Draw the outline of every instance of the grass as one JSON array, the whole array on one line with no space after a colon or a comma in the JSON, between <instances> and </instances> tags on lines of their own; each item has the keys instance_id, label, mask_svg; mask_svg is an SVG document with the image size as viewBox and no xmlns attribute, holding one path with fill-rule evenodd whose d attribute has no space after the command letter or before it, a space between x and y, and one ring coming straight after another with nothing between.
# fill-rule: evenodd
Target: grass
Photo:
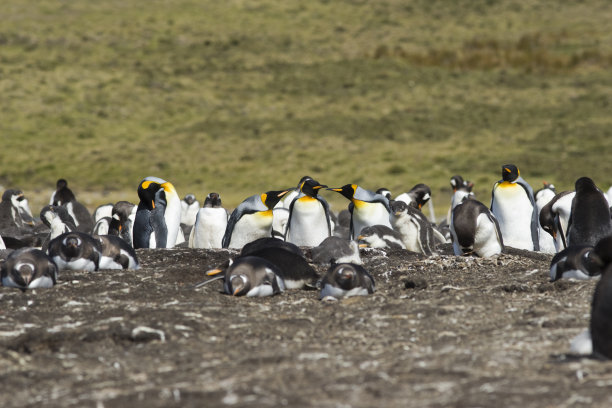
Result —
<instances>
[{"instance_id":1,"label":"grass","mask_svg":"<svg viewBox=\"0 0 612 408\"><path fill-rule=\"evenodd\" d=\"M491 185L500 177L501 165L513 161L536 190L544 178L567 190L579 176L588 175L606 190L612 181L610 175L612 79L609 74L612 63L612 9L605 0L587 0L580 2L532 1L312 1L116 1L6 0L1 3L0 52L0 185L24 189L36 213L59 177L67 178L78 196L87 194L89 206L120 199L137 200L135 187L144 176L155 175L174 182L180 195L193 191L201 200L209 191L218 191L229 208L251 194L295 185L304 173L332 186L355 182L373 190L384 185L397 195L421 181L431 186L439 213L446 211L450 194L449 178L458 173L475 182L478 197L488 204ZM331 193L327 195L338 210L347 203Z\"/></svg>"}]
</instances>

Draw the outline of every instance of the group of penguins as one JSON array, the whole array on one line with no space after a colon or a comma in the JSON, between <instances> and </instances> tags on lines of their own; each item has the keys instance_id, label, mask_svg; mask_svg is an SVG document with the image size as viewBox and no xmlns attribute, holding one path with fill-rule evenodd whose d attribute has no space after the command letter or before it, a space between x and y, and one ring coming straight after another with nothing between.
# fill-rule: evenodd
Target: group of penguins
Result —
<instances>
[{"instance_id":1,"label":"group of penguins","mask_svg":"<svg viewBox=\"0 0 612 408\"><path fill-rule=\"evenodd\" d=\"M296 187L269 191L246 198L230 213L223 207L219 193L209 193L202 207L192 193L180 199L172 183L156 177L146 177L138 185L139 204L123 201L98 207L93 215L77 201L66 180L60 178L48 204L41 211L39 219L34 218L24 195L20 190L5 190L0 205L0 248L6 251L1 268L2 285L21 289L48 288L56 283L58 272L64 269L92 271L103 269L139 269L135 249L183 246L194 248L232 248L241 250L239 256L219 267L207 271L207 275L222 275L197 284L195 288L222 278L224 293L235 296L271 296L288 289L320 289L320 299L372 294L375 290L374 278L362 265L359 249L364 247L402 249L430 256L438 254L444 244L451 244L454 255L488 257L503 253L505 246L554 254L550 268L551 281L559 279L599 279L593 298L590 328L571 346L575 352L612 359L612 220L608 194L599 189L589 177L578 178L574 191L556 192L553 185L547 183L535 193L514 164L502 165L501 179L494 184L489 207L476 199L472 191L474 184L457 175L449 180L453 191L448 215L440 222L430 221L422 211L425 204L431 205L431 189L422 183L394 198L386 187L371 191L353 183L332 189L305 175ZM348 208L335 215L320 191L333 191L349 200ZM321 278L310 263L329 264L326 274ZM311 248L312 258L309 263L304 254L303 247Z\"/></svg>"}]
</instances>

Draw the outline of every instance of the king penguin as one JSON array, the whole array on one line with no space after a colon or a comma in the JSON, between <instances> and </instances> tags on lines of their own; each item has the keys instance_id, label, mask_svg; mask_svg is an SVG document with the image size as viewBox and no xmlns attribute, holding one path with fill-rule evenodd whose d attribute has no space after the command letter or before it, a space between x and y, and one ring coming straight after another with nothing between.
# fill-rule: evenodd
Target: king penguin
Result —
<instances>
[{"instance_id":1,"label":"king penguin","mask_svg":"<svg viewBox=\"0 0 612 408\"><path fill-rule=\"evenodd\" d=\"M135 249L142 248L171 248L175 246L179 234L181 214L181 207L180 200L174 187L171 183L156 177L146 177L138 185L138 195L140 199L133 228L133 244Z\"/></svg>"},{"instance_id":2,"label":"king penguin","mask_svg":"<svg viewBox=\"0 0 612 408\"><path fill-rule=\"evenodd\" d=\"M539 251L539 238L538 215L532 188L520 175L519 169L513 164L502 165L502 179L495 184L492 190L492 196L490 209L497 220L503 237L504 244L511 247L533 251Z\"/></svg>"},{"instance_id":3,"label":"king penguin","mask_svg":"<svg viewBox=\"0 0 612 408\"><path fill-rule=\"evenodd\" d=\"M598 189L593 180L587 177L581 177L575 183L575 191L576 193L572 202L572 208L568 225L567 233L568 247L575 245L588 245L595 246L599 240L607 236L612 235L612 223L609 206L602 192Z\"/></svg>"},{"instance_id":4,"label":"king penguin","mask_svg":"<svg viewBox=\"0 0 612 408\"><path fill-rule=\"evenodd\" d=\"M191 248L221 248L224 234L227 227L228 217L226 209L222 207L221 199L219 193L211 192L206 197L203 207L198 211L195 223L190 233L188 246Z\"/></svg>"},{"instance_id":5,"label":"king penguin","mask_svg":"<svg viewBox=\"0 0 612 408\"><path fill-rule=\"evenodd\" d=\"M14 287L22 290L38 288L49 288L55 285L57 278L57 273L58 269L55 263L41 250L34 248L23 248L14 251L9 254L1 269L1 275L2 285L6 287Z\"/></svg>"},{"instance_id":6,"label":"king penguin","mask_svg":"<svg viewBox=\"0 0 612 408\"><path fill-rule=\"evenodd\" d=\"M480 257L489 257L501 253L504 247L503 240L499 225L496 219L488 208L481 202L471 198L466 198L454 208L452 212L450 228L453 239L453 244L454 254L457 256L470 253L474 253Z\"/></svg>"},{"instance_id":7,"label":"king penguin","mask_svg":"<svg viewBox=\"0 0 612 408\"><path fill-rule=\"evenodd\" d=\"M272 236L273 208L286 193L288 190L280 191L269 191L265 193L250 196L237 206L230 216L223 238L222 243L222 248L241 248L246 244L259 238Z\"/></svg>"},{"instance_id":8,"label":"king penguin","mask_svg":"<svg viewBox=\"0 0 612 408\"><path fill-rule=\"evenodd\" d=\"M349 238L353 240L357 238L364 227L378 224L387 226L391 228L390 216L391 210L388 199L384 196L362 188L355 184L347 184L342 187L327 189L339 193L352 202L348 205L351 216L350 231Z\"/></svg>"},{"instance_id":9,"label":"king penguin","mask_svg":"<svg viewBox=\"0 0 612 408\"><path fill-rule=\"evenodd\" d=\"M307 246L311 247L319 245L324 239L332 235L329 206L327 202L323 198L318 195L318 191L326 186L311 178L307 178L300 186L300 193L293 200L289 209L289 217L287 225L286 241L290 242L298 246Z\"/></svg>"}]
</instances>

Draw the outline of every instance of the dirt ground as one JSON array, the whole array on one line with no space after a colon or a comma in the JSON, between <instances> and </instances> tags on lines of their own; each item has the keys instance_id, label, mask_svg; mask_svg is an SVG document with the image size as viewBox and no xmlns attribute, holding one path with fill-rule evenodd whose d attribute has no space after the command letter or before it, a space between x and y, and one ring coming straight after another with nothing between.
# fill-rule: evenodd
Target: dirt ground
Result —
<instances>
[{"instance_id":1,"label":"dirt ground","mask_svg":"<svg viewBox=\"0 0 612 408\"><path fill-rule=\"evenodd\" d=\"M587 327L594 282L547 282L550 256L519 251L486 260L445 255L427 258L405 251L368 250L362 253L364 264L376 279L377 291L372 296L351 298L335 302L320 302L317 291L291 291L269 298L236 298L222 294L220 281L194 290L193 285L204 279L204 271L222 263L235 251L179 249L138 251L142 267L139 271L103 271L92 273L64 270L56 288L24 292L0 287L0 407L215 407L228 406L253 407L277 406L306 407L612 407L612 364L568 355L570 339Z\"/></svg>"}]
</instances>

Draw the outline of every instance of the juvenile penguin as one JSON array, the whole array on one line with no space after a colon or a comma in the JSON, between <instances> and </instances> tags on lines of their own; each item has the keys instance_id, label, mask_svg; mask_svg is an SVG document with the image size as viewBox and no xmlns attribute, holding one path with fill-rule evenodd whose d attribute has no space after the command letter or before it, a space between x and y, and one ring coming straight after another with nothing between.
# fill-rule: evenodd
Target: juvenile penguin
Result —
<instances>
[{"instance_id":1,"label":"juvenile penguin","mask_svg":"<svg viewBox=\"0 0 612 408\"><path fill-rule=\"evenodd\" d=\"M58 269L54 262L41 250L33 248L24 248L13 251L9 254L1 269L1 275L2 285L8 287L14 287L22 290L38 288L49 288L55 285L57 278Z\"/></svg>"},{"instance_id":2,"label":"juvenile penguin","mask_svg":"<svg viewBox=\"0 0 612 408\"><path fill-rule=\"evenodd\" d=\"M76 270L95 271L99 269L99 263L101 255L101 247L100 242L90 235L76 231L62 234L49 243L47 252L49 256L55 263L59 270L69 269Z\"/></svg>"},{"instance_id":3,"label":"juvenile penguin","mask_svg":"<svg viewBox=\"0 0 612 408\"><path fill-rule=\"evenodd\" d=\"M393 229L400 233L403 242L407 250L428 255L433 255L437 252L435 250L436 242L435 233L431 224L422 212L407 204L401 201L395 201L390 205L393 212L391 221L393 226Z\"/></svg>"},{"instance_id":4,"label":"juvenile penguin","mask_svg":"<svg viewBox=\"0 0 612 408\"><path fill-rule=\"evenodd\" d=\"M272 209L287 192L287 190L281 191L269 191L265 193L251 196L238 205L229 218L222 242L222 248L241 248L246 244L259 238L271 236L272 232L273 213Z\"/></svg>"},{"instance_id":5,"label":"juvenile penguin","mask_svg":"<svg viewBox=\"0 0 612 408\"><path fill-rule=\"evenodd\" d=\"M135 249L142 248L170 248L174 247L179 236L181 213L181 207L180 200L172 183L156 177L146 177L139 183L138 190L139 202L133 227L133 244Z\"/></svg>"},{"instance_id":6,"label":"juvenile penguin","mask_svg":"<svg viewBox=\"0 0 612 408\"><path fill-rule=\"evenodd\" d=\"M599 277L601 273L602 262L598 255L595 254L594 247L587 245L575 245L567 248L556 254L553 258L550 265L550 282L562 279L570 279L585 280Z\"/></svg>"},{"instance_id":7,"label":"juvenile penguin","mask_svg":"<svg viewBox=\"0 0 612 408\"><path fill-rule=\"evenodd\" d=\"M555 247L555 251L558 252L567 247L567 229L571 213L572 202L575 195L575 191L565 191L558 194L550 201L542 207L539 213L539 222L542 229L550 235L553 239Z\"/></svg>"},{"instance_id":8,"label":"juvenile penguin","mask_svg":"<svg viewBox=\"0 0 612 408\"><path fill-rule=\"evenodd\" d=\"M131 246L133 246L133 225L135 220L137 209L136 205L127 201L119 201L113 205L111 219L108 234L119 236Z\"/></svg>"},{"instance_id":9,"label":"juvenile penguin","mask_svg":"<svg viewBox=\"0 0 612 408\"><path fill-rule=\"evenodd\" d=\"M349 239L354 239L358 236L363 228L368 226L380 224L391 227L390 216L391 210L389 204L389 200L384 196L362 188L355 184L347 184L342 187L336 188L328 188L328 190L334 191L339 193L352 202L348 205L351 216L350 231Z\"/></svg>"},{"instance_id":10,"label":"juvenile penguin","mask_svg":"<svg viewBox=\"0 0 612 408\"><path fill-rule=\"evenodd\" d=\"M254 256L244 256L231 261L224 273L224 293L234 296L261 297L279 294L285 289L283 280L279 277L279 268L265 259ZM206 272L210 276L223 272L220 268Z\"/></svg>"},{"instance_id":11,"label":"juvenile penguin","mask_svg":"<svg viewBox=\"0 0 612 408\"><path fill-rule=\"evenodd\" d=\"M320 264L343 263L347 263L362 264L359 251L359 246L356 241L349 241L344 238L334 236L330 236L324 240L317 246L312 248L311 254L313 263Z\"/></svg>"},{"instance_id":12,"label":"juvenile penguin","mask_svg":"<svg viewBox=\"0 0 612 408\"><path fill-rule=\"evenodd\" d=\"M502 235L497 220L488 208L481 202L471 198L467 198L453 209L451 220L451 232L453 239L453 244L454 254L457 256L465 254L474 253L481 257L488 257L502 253L504 247Z\"/></svg>"},{"instance_id":13,"label":"juvenile penguin","mask_svg":"<svg viewBox=\"0 0 612 408\"><path fill-rule=\"evenodd\" d=\"M135 250L123 239L114 235L94 235L94 238L98 240L100 244L100 250L99 269L139 269L139 264Z\"/></svg>"},{"instance_id":14,"label":"juvenile penguin","mask_svg":"<svg viewBox=\"0 0 612 408\"><path fill-rule=\"evenodd\" d=\"M495 184L492 190L492 196L490 209L497 220L503 237L504 244L511 247L533 251L539 251L538 220L538 214L532 188L520 175L519 169L513 164L502 165L502 179Z\"/></svg>"},{"instance_id":15,"label":"juvenile penguin","mask_svg":"<svg viewBox=\"0 0 612 408\"><path fill-rule=\"evenodd\" d=\"M359 237L358 238L360 247L400 249L407 249L403 242L401 234L394 230L384 225L374 225L362 229Z\"/></svg>"},{"instance_id":16,"label":"juvenile penguin","mask_svg":"<svg viewBox=\"0 0 612 408\"><path fill-rule=\"evenodd\" d=\"M286 240L299 246L317 246L326 238L332 235L329 206L325 199L318 195L318 191L322 188L328 187L311 178L302 182L300 186L300 193L292 200L289 210L289 216L287 224Z\"/></svg>"},{"instance_id":17,"label":"juvenile penguin","mask_svg":"<svg viewBox=\"0 0 612 408\"><path fill-rule=\"evenodd\" d=\"M362 296L374 293L375 289L375 285L373 277L369 274L367 270L360 265L349 263L342 263L338 264L332 264L323 278L321 282L320 300L328 297L339 298L355 296Z\"/></svg>"},{"instance_id":18,"label":"juvenile penguin","mask_svg":"<svg viewBox=\"0 0 612 408\"><path fill-rule=\"evenodd\" d=\"M226 209L222 207L221 199L218 193L212 192L207 195L203 207L198 211L195 223L190 234L188 246L191 248L221 248L224 234L227 227L228 217Z\"/></svg>"},{"instance_id":19,"label":"juvenile penguin","mask_svg":"<svg viewBox=\"0 0 612 408\"><path fill-rule=\"evenodd\" d=\"M187 194L181 201L181 219L180 224L182 229L185 236L189 236L195 223L197 215L200 209L200 204L195 195L193 194Z\"/></svg>"},{"instance_id":20,"label":"juvenile penguin","mask_svg":"<svg viewBox=\"0 0 612 408\"><path fill-rule=\"evenodd\" d=\"M602 192L596 186L592 179L585 177L581 177L575 183L575 191L576 193L572 202L572 207L567 232L568 246L579 245L589 245L594 246L603 238L612 234L612 223L609 206Z\"/></svg>"}]
</instances>

